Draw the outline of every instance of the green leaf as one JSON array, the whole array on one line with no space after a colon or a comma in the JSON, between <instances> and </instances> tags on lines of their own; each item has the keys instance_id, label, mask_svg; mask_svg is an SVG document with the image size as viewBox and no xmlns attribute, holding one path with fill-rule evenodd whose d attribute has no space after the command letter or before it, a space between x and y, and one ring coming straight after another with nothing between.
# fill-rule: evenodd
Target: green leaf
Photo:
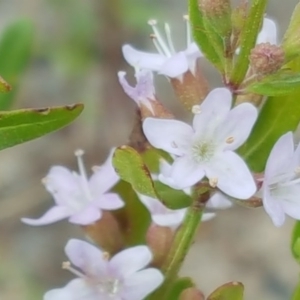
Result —
<instances>
[{"instance_id":1,"label":"green leaf","mask_svg":"<svg viewBox=\"0 0 300 300\"><path fill-rule=\"evenodd\" d=\"M223 44L222 40L216 33L212 27L206 22L204 24L203 13L199 9L198 4L198 0L189 0L189 18L191 26L193 36L194 40L198 45L205 56L218 70L223 71L223 59L222 55L223 51Z\"/></svg>"},{"instance_id":2,"label":"green leaf","mask_svg":"<svg viewBox=\"0 0 300 300\"><path fill-rule=\"evenodd\" d=\"M208 296L207 300L243 300L244 288L243 284L239 282L230 282L221 286Z\"/></svg>"},{"instance_id":3,"label":"green leaf","mask_svg":"<svg viewBox=\"0 0 300 300\"><path fill-rule=\"evenodd\" d=\"M113 164L117 172L123 180L131 184L133 189L140 193L154 198L158 198L154 186L150 173L147 167L144 163L142 158L137 151L132 148L128 146L123 146L116 149L114 153L113 160Z\"/></svg>"},{"instance_id":4,"label":"green leaf","mask_svg":"<svg viewBox=\"0 0 300 300\"><path fill-rule=\"evenodd\" d=\"M185 278L180 278L175 281L173 285L167 298L169 300L179 300L180 294L186 289L192 287L196 286L195 285L191 278L187 277L183 277Z\"/></svg>"},{"instance_id":5,"label":"green leaf","mask_svg":"<svg viewBox=\"0 0 300 300\"><path fill-rule=\"evenodd\" d=\"M137 245L141 244L145 244L145 240L146 232L150 224L151 219L149 213L145 207L142 203L138 198L137 195L130 184L122 180L121 180L114 189L121 197L125 203L124 208L120 210L116 213L118 221L121 224L121 228L124 234L126 244L129 246Z\"/></svg>"},{"instance_id":6,"label":"green leaf","mask_svg":"<svg viewBox=\"0 0 300 300\"><path fill-rule=\"evenodd\" d=\"M298 263L300 263L300 221L296 221L296 222L293 229L292 233L291 244L291 251L293 256Z\"/></svg>"},{"instance_id":7,"label":"green leaf","mask_svg":"<svg viewBox=\"0 0 300 300\"><path fill-rule=\"evenodd\" d=\"M0 110L6 110L12 105L20 78L26 67L29 61L31 55L31 51L33 42L33 36L34 28L32 22L29 20L19 20L6 28L0 40L0 75L13 87L13 91L5 94L0 94Z\"/></svg>"},{"instance_id":8,"label":"green leaf","mask_svg":"<svg viewBox=\"0 0 300 300\"><path fill-rule=\"evenodd\" d=\"M300 95L300 91L299 89L294 92L286 96L278 97L269 97L261 110L257 121L250 136L245 144L239 149L239 153L244 157L252 170L256 172L259 172L263 171L265 165L270 152L275 143L279 138L282 135L289 131L294 131L298 126L300 119L300 107L299 103ZM290 66L293 71L300 71L299 59L292 61Z\"/></svg>"},{"instance_id":9,"label":"green leaf","mask_svg":"<svg viewBox=\"0 0 300 300\"><path fill-rule=\"evenodd\" d=\"M295 289L291 300L299 300L300 298L300 284L299 282Z\"/></svg>"},{"instance_id":10,"label":"green leaf","mask_svg":"<svg viewBox=\"0 0 300 300\"><path fill-rule=\"evenodd\" d=\"M249 55L251 50L255 45L258 33L260 29L265 12L266 7L268 0L253 0L251 4L250 12L249 13L241 34L240 43L240 51L238 56L233 70L231 76L230 81L234 86L238 86L243 80L245 76L248 69L249 63Z\"/></svg>"},{"instance_id":11,"label":"green leaf","mask_svg":"<svg viewBox=\"0 0 300 300\"><path fill-rule=\"evenodd\" d=\"M34 139L61 128L65 126L75 119L83 110L83 104L76 104L67 106L35 109L25 109L6 112L0 112L0 150Z\"/></svg>"},{"instance_id":12,"label":"green leaf","mask_svg":"<svg viewBox=\"0 0 300 300\"><path fill-rule=\"evenodd\" d=\"M270 96L280 96L287 95L291 93L296 91L300 91L300 73L294 73L287 70L283 70L279 72L265 77L261 80L254 83L246 87L246 91L263 95Z\"/></svg>"}]
</instances>

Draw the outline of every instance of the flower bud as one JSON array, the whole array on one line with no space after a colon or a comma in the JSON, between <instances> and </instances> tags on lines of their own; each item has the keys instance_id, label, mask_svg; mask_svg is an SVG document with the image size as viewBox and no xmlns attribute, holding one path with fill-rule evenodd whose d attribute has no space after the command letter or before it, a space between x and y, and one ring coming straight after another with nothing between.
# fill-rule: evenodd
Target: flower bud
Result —
<instances>
[{"instance_id":1,"label":"flower bud","mask_svg":"<svg viewBox=\"0 0 300 300\"><path fill-rule=\"evenodd\" d=\"M220 36L224 39L229 39L231 35L232 30L231 17L231 5L230 0L198 0L199 6L204 16Z\"/></svg>"},{"instance_id":2,"label":"flower bud","mask_svg":"<svg viewBox=\"0 0 300 300\"><path fill-rule=\"evenodd\" d=\"M159 267L162 265L171 247L174 235L174 231L170 228L168 227L164 227L156 225L153 222L148 229L146 236L146 242L153 254L152 266L153 265Z\"/></svg>"},{"instance_id":3,"label":"flower bud","mask_svg":"<svg viewBox=\"0 0 300 300\"><path fill-rule=\"evenodd\" d=\"M195 69L195 75L190 71L188 71L181 76L181 78L175 77L177 78L170 78L170 80L176 95L184 107L190 111L192 111L192 107L195 105L199 105L205 98L209 92L209 88L208 83L206 79L203 75L199 67L197 65Z\"/></svg>"},{"instance_id":4,"label":"flower bud","mask_svg":"<svg viewBox=\"0 0 300 300\"><path fill-rule=\"evenodd\" d=\"M191 287L184 290L183 291L180 295L179 300L205 300L205 298L202 292L197 289L193 287Z\"/></svg>"},{"instance_id":5,"label":"flower bud","mask_svg":"<svg viewBox=\"0 0 300 300\"><path fill-rule=\"evenodd\" d=\"M82 226L85 233L90 239L101 247L105 251L111 254L113 254L117 252L123 248L124 244L123 236L120 229L119 225L115 217L111 213L107 211L102 211L103 215L102 215L101 219L90 225Z\"/></svg>"},{"instance_id":6,"label":"flower bud","mask_svg":"<svg viewBox=\"0 0 300 300\"><path fill-rule=\"evenodd\" d=\"M261 75L266 75L274 73L280 69L283 65L285 61L285 55L284 51L281 47L276 45L272 45L269 43L262 43L253 48L249 57L250 63L251 68L252 68L254 73Z\"/></svg>"}]
</instances>

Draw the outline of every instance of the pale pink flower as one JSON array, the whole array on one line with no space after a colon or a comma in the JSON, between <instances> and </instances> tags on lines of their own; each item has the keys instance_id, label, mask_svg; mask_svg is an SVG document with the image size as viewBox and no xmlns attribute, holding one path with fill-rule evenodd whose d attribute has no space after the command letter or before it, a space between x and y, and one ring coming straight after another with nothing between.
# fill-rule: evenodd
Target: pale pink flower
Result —
<instances>
[{"instance_id":1,"label":"pale pink flower","mask_svg":"<svg viewBox=\"0 0 300 300\"><path fill-rule=\"evenodd\" d=\"M219 88L210 92L195 114L192 126L177 120L146 118L143 124L143 128L145 135L150 143L156 148L162 149L172 155L177 156L172 166L171 175L177 187L183 189L194 185L206 176L209 180L212 186L217 187L222 191L232 197L242 199L248 199L256 192L256 186L253 177L244 161L233 151L243 144L248 137L257 118L257 110L252 104L246 103L241 104L235 107L231 111L232 99L230 91L225 88Z\"/></svg>"},{"instance_id":2,"label":"pale pink flower","mask_svg":"<svg viewBox=\"0 0 300 300\"><path fill-rule=\"evenodd\" d=\"M102 215L102 210L113 210L121 208L125 204L118 194L107 192L118 182L119 178L112 165L112 150L106 162L102 166L94 168L94 172L90 179L88 179L82 159L83 151L79 150L75 153L78 159L79 174L61 166L55 166L51 168L48 174L43 181L46 188L52 195L56 204L46 212L43 216L37 219L22 218L23 222L30 225L44 225L56 222L63 219L68 218L69 222L82 225L88 225L100 219Z\"/></svg>"},{"instance_id":3,"label":"pale pink flower","mask_svg":"<svg viewBox=\"0 0 300 300\"><path fill-rule=\"evenodd\" d=\"M87 242L75 239L71 239L67 244L65 248L65 252L71 262L77 269L73 268L68 262L63 264L64 268L69 270L79 277L70 281L65 287L48 291L44 296L43 300L139 300L143 300L149 294L160 286L163 281L163 275L158 269L152 268L144 268L152 261L152 254L147 246L137 246L123 250L109 259L108 254Z\"/></svg>"}]
</instances>

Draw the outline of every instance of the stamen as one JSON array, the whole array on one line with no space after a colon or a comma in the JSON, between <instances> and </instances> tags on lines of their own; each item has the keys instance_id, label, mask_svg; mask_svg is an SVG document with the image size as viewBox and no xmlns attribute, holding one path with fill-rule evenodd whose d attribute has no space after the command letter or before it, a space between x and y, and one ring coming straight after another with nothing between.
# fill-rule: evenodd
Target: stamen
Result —
<instances>
[{"instance_id":1,"label":"stamen","mask_svg":"<svg viewBox=\"0 0 300 300\"><path fill-rule=\"evenodd\" d=\"M70 262L68 261L64 262L62 264L62 269L68 270L69 271L75 275L81 278L86 278L86 276L84 274L72 267Z\"/></svg>"},{"instance_id":2,"label":"stamen","mask_svg":"<svg viewBox=\"0 0 300 300\"><path fill-rule=\"evenodd\" d=\"M200 105L194 105L192 108L192 113L197 114L199 114L201 111Z\"/></svg>"},{"instance_id":3,"label":"stamen","mask_svg":"<svg viewBox=\"0 0 300 300\"><path fill-rule=\"evenodd\" d=\"M184 15L183 18L186 22L186 29L187 47L192 43L192 39L191 30L190 26L189 17L188 15Z\"/></svg>"},{"instance_id":4,"label":"stamen","mask_svg":"<svg viewBox=\"0 0 300 300\"><path fill-rule=\"evenodd\" d=\"M228 137L226 140L226 143L230 144L234 142L234 137L230 136L232 137Z\"/></svg>"},{"instance_id":5,"label":"stamen","mask_svg":"<svg viewBox=\"0 0 300 300\"><path fill-rule=\"evenodd\" d=\"M157 21L155 20L149 20L148 23L151 26L154 33L156 37L158 43L160 47L163 51L164 55L171 57L171 53L167 45L161 35L156 25L157 25Z\"/></svg>"},{"instance_id":6,"label":"stamen","mask_svg":"<svg viewBox=\"0 0 300 300\"><path fill-rule=\"evenodd\" d=\"M168 23L165 23L165 31L167 39L168 44L170 48L171 52L173 52L174 55L176 52L171 36L171 29Z\"/></svg>"},{"instance_id":7,"label":"stamen","mask_svg":"<svg viewBox=\"0 0 300 300\"><path fill-rule=\"evenodd\" d=\"M83 161L82 156L84 155L84 151L81 149L79 149L75 151L75 155L77 158L79 173L83 180L81 180L82 184L82 187L85 193L86 197L90 200L92 200L88 183L88 179L85 167Z\"/></svg>"},{"instance_id":8,"label":"stamen","mask_svg":"<svg viewBox=\"0 0 300 300\"><path fill-rule=\"evenodd\" d=\"M159 53L160 54L165 56L165 54L163 50L157 40L157 36L156 38L155 34L150 34L150 37L155 47Z\"/></svg>"},{"instance_id":9,"label":"stamen","mask_svg":"<svg viewBox=\"0 0 300 300\"><path fill-rule=\"evenodd\" d=\"M214 188L217 187L218 182L218 178L210 178L209 181L210 186Z\"/></svg>"}]
</instances>

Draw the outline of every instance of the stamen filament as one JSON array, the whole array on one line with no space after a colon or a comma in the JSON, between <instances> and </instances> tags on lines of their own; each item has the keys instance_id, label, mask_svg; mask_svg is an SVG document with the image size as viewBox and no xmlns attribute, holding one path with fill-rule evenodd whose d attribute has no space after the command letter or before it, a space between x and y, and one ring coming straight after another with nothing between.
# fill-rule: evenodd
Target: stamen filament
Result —
<instances>
[{"instance_id":1,"label":"stamen filament","mask_svg":"<svg viewBox=\"0 0 300 300\"><path fill-rule=\"evenodd\" d=\"M69 271L75 275L81 278L86 278L86 276L84 274L72 267L71 268L71 264L68 260L67 262L63 262L62 264L62 268Z\"/></svg>"},{"instance_id":2,"label":"stamen filament","mask_svg":"<svg viewBox=\"0 0 300 300\"><path fill-rule=\"evenodd\" d=\"M171 53L172 51L174 55L176 52L171 36L171 29L168 23L165 23L165 31L167 39L168 44L171 51Z\"/></svg>"},{"instance_id":3,"label":"stamen filament","mask_svg":"<svg viewBox=\"0 0 300 300\"><path fill-rule=\"evenodd\" d=\"M147 22L152 28L153 31L160 46L163 51L164 55L171 57L171 53L167 45L164 41L164 40L161 35L156 25L157 24L156 20L151 20Z\"/></svg>"},{"instance_id":4,"label":"stamen filament","mask_svg":"<svg viewBox=\"0 0 300 300\"><path fill-rule=\"evenodd\" d=\"M190 16L186 15L183 17L186 22L186 37L187 47L189 47L189 46L192 42L191 28L190 26L189 17Z\"/></svg>"},{"instance_id":5,"label":"stamen filament","mask_svg":"<svg viewBox=\"0 0 300 300\"><path fill-rule=\"evenodd\" d=\"M157 40L157 36L156 38L155 34L151 34L150 37L151 38L153 43L155 47L159 53L160 54L164 56L165 56L165 54L162 48L161 47L161 46Z\"/></svg>"}]
</instances>

